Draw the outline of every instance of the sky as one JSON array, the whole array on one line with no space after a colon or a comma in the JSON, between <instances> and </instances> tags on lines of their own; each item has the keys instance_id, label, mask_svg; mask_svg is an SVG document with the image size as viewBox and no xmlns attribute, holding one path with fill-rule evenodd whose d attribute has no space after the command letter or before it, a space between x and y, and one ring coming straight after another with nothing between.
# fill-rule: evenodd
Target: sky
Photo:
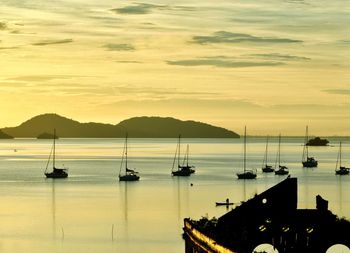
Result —
<instances>
[{"instance_id":1,"label":"sky","mask_svg":"<svg viewBox=\"0 0 350 253\"><path fill-rule=\"evenodd\" d=\"M200 121L224 127L242 134L245 124L249 134L258 135L272 134L293 135L303 135L307 124L311 135L350 135L350 4L343 0L326 1L322 0L185 0L124 1L110 0L0 0L0 127L15 126L36 115L46 113L54 113L83 122L102 122L115 124L124 119L139 116L158 116Z\"/></svg>"}]
</instances>

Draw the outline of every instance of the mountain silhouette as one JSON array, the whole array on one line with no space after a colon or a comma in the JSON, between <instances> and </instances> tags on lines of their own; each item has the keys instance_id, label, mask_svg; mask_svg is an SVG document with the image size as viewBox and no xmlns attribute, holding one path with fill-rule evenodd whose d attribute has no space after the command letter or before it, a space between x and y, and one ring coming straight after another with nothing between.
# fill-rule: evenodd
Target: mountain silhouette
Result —
<instances>
[{"instance_id":1,"label":"mountain silhouette","mask_svg":"<svg viewBox=\"0 0 350 253\"><path fill-rule=\"evenodd\" d=\"M239 138L239 135L232 131L223 128L210 125L205 123L193 121L182 121L174 118L152 117L136 117L125 120L116 125L90 122L91 123L83 123L55 114L43 114L34 117L24 122L20 125L16 127L9 127L0 129L6 134L19 138L35 138L45 133L52 133L55 127L57 134L60 138L118 138L125 137L126 131L133 138L174 138L180 135L185 138Z\"/></svg>"},{"instance_id":2,"label":"mountain silhouette","mask_svg":"<svg viewBox=\"0 0 350 253\"><path fill-rule=\"evenodd\" d=\"M13 137L7 134L0 130L0 139L13 139Z\"/></svg>"}]
</instances>

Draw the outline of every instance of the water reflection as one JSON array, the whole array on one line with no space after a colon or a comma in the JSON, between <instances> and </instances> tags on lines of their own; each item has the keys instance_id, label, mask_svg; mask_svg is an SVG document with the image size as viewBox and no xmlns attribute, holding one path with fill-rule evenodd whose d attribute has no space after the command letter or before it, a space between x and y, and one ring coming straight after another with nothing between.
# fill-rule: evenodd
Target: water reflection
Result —
<instances>
[{"instance_id":1,"label":"water reflection","mask_svg":"<svg viewBox=\"0 0 350 253\"><path fill-rule=\"evenodd\" d=\"M129 239L128 221L129 217L128 218L129 213L128 202L128 182L120 182L120 195L123 196L121 200L123 218L124 222L124 231L123 233L127 242Z\"/></svg>"},{"instance_id":2,"label":"water reflection","mask_svg":"<svg viewBox=\"0 0 350 253\"><path fill-rule=\"evenodd\" d=\"M174 190L176 191L175 203L177 212L177 219L179 226L182 225L183 220L184 216L184 213L188 213L189 207L189 198L190 200L189 191L189 187L193 187L193 183L189 183L189 178L175 177L173 177L174 186Z\"/></svg>"},{"instance_id":3,"label":"water reflection","mask_svg":"<svg viewBox=\"0 0 350 253\"><path fill-rule=\"evenodd\" d=\"M56 240L56 201L55 184L55 180L51 180L51 194L52 204L51 208L52 214L52 236L53 240Z\"/></svg>"}]
</instances>

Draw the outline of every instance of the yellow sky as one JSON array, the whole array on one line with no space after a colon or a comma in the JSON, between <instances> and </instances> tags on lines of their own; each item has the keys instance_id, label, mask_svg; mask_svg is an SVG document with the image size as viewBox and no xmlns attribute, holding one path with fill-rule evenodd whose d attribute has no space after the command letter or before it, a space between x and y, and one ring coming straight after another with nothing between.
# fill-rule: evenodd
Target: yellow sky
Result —
<instances>
[{"instance_id":1,"label":"yellow sky","mask_svg":"<svg viewBox=\"0 0 350 253\"><path fill-rule=\"evenodd\" d=\"M16 0L1 3L0 10L0 127L14 126L38 114L53 112L84 122L89 121L117 123L121 120L136 116L165 116L202 121L231 129L238 132L247 124L250 134L269 134L302 135L306 124L310 125L313 134L326 135L350 135L349 122L350 97L349 55L350 43L350 6L339 0L330 2L310 1L231 1L178 1L126 2L87 0L60 0L54 1L34 0L27 3Z\"/></svg>"}]
</instances>

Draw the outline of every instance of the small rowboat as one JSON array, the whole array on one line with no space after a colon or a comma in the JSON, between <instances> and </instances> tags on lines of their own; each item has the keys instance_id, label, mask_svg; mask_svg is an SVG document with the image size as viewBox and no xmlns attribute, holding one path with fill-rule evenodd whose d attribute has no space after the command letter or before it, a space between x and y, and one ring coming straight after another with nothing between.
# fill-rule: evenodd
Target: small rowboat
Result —
<instances>
[{"instance_id":1,"label":"small rowboat","mask_svg":"<svg viewBox=\"0 0 350 253\"><path fill-rule=\"evenodd\" d=\"M229 202L216 202L216 206L227 206L232 205L235 203Z\"/></svg>"}]
</instances>

